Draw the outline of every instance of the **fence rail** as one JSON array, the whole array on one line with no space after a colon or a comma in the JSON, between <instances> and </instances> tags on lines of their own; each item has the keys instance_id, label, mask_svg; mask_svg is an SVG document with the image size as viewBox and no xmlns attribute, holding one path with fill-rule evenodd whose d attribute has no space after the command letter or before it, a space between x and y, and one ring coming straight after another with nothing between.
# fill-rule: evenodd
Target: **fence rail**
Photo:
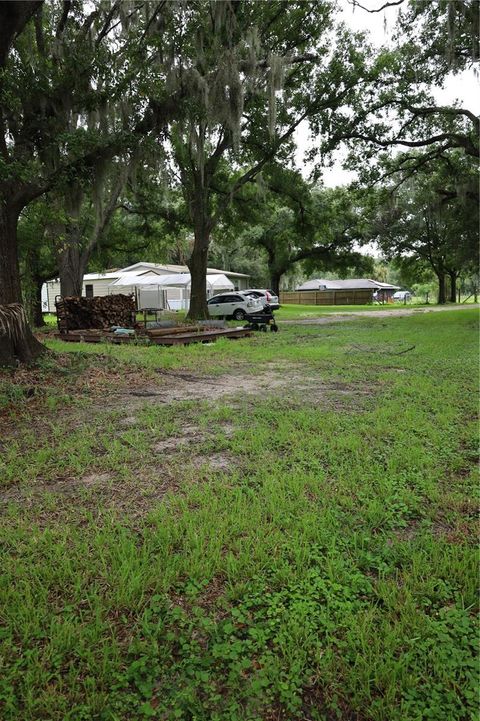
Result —
<instances>
[{"instance_id":1,"label":"fence rail","mask_svg":"<svg viewBox=\"0 0 480 721\"><path fill-rule=\"evenodd\" d=\"M340 291L297 291L293 292L281 291L279 298L279 304L329 305L360 305L372 303L372 290L342 290Z\"/></svg>"}]
</instances>

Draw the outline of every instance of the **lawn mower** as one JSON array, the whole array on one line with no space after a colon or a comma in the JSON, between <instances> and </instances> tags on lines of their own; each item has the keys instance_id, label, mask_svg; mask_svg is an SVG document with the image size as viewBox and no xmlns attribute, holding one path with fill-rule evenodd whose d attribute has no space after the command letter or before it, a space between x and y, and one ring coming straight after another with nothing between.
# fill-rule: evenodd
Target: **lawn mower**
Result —
<instances>
[{"instance_id":1,"label":"lawn mower","mask_svg":"<svg viewBox=\"0 0 480 721\"><path fill-rule=\"evenodd\" d=\"M263 312L259 312L246 315L247 325L244 327L252 330L257 330L266 332L269 326L271 332L277 332L278 328L271 308L268 304L264 306Z\"/></svg>"}]
</instances>

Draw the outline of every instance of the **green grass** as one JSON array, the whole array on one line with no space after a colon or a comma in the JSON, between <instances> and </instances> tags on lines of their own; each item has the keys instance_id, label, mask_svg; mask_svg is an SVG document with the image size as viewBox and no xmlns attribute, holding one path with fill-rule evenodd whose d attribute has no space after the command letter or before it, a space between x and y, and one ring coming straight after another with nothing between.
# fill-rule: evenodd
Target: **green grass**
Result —
<instances>
[{"instance_id":1,"label":"green grass","mask_svg":"<svg viewBox=\"0 0 480 721\"><path fill-rule=\"evenodd\" d=\"M182 719L186 720L355 719L362 721L466 721L477 717L476 606L478 579L476 546L477 366L477 314L474 310L394 318L357 318L334 326L283 326L278 334L258 334L251 339L182 348L103 347L49 342L49 348L65 353L59 368L54 357L44 361L35 378L36 391L30 398L31 376L2 380L4 433L0 465L5 511L1 520L0 651L0 716L4 721ZM212 389L229 380L238 394L163 403L131 401L131 384L166 391L165 371L189 375L189 389L204 373ZM241 391L255 374L273 383L251 396ZM208 465L213 455L230 465ZM181 443L184 428L195 442Z\"/></svg>"}]
</instances>

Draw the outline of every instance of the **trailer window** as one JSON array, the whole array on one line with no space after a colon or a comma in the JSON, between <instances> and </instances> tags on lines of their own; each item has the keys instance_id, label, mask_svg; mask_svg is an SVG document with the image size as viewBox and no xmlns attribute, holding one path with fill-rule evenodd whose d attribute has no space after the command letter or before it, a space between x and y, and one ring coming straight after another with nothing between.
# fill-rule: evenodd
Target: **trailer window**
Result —
<instances>
[{"instance_id":1,"label":"trailer window","mask_svg":"<svg viewBox=\"0 0 480 721\"><path fill-rule=\"evenodd\" d=\"M93 297L93 284L86 284L85 287L85 297L89 298Z\"/></svg>"}]
</instances>

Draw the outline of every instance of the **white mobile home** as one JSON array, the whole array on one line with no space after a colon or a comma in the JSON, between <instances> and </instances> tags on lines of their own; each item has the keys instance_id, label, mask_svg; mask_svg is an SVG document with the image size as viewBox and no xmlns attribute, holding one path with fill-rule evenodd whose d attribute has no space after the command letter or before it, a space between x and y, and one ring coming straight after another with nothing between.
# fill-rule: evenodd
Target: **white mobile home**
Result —
<instances>
[{"instance_id":1,"label":"white mobile home","mask_svg":"<svg viewBox=\"0 0 480 721\"><path fill-rule=\"evenodd\" d=\"M121 270L99 273L93 273L85 274L83 280L82 295L86 297L109 295L108 290L109 286L112 282L120 277ZM42 308L44 312L55 312L55 298L60 295L60 282L58 278L47 281L42 287Z\"/></svg>"},{"instance_id":2,"label":"white mobile home","mask_svg":"<svg viewBox=\"0 0 480 721\"><path fill-rule=\"evenodd\" d=\"M85 275L83 280L82 295L86 297L103 296L115 293L136 293L138 308L146 307L157 308L169 307L176 310L185 304L185 296L182 288L171 287L162 290L153 284L149 287L141 287L140 280L142 276L182 274L188 272L187 266L144 262L140 262L124 268L106 271L102 273L90 273ZM55 312L55 298L60 295L60 283L58 278L46 282L42 289L42 304L44 312ZM249 275L209 268L207 270L208 276L219 275L226 276L229 282L229 289L243 290L249 287ZM124 283L129 277L132 281L131 286ZM116 285L115 281L122 279L122 285Z\"/></svg>"}]
</instances>

